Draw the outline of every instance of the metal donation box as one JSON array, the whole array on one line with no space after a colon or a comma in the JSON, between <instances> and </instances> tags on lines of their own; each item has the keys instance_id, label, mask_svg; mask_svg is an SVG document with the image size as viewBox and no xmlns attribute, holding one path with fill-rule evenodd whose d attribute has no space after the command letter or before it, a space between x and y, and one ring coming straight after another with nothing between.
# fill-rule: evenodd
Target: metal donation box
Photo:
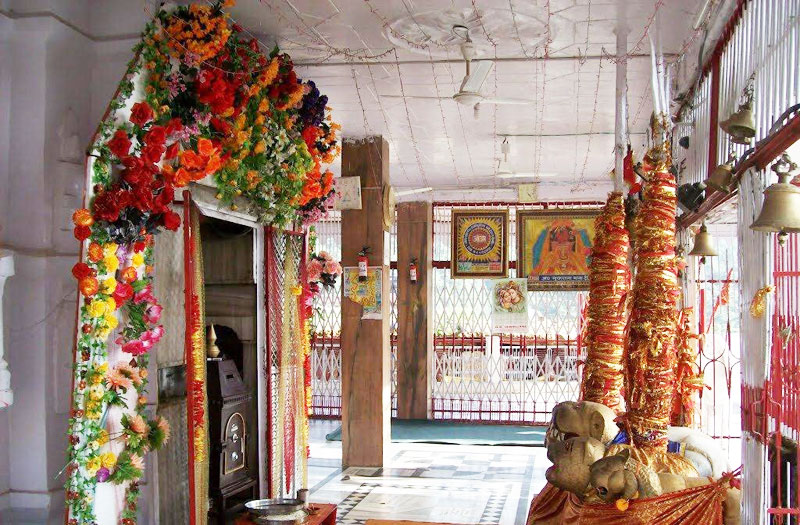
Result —
<instances>
[{"instance_id":1,"label":"metal donation box","mask_svg":"<svg viewBox=\"0 0 800 525\"><path fill-rule=\"evenodd\" d=\"M207 384L211 454L209 464L210 473L209 484L210 508L220 524L225 523L225 515L242 508L245 502L257 497L258 490L256 476L252 470L255 464L254 459L247 456L247 421L252 394L248 393L234 361L229 359L212 359L207 359Z\"/></svg>"}]
</instances>

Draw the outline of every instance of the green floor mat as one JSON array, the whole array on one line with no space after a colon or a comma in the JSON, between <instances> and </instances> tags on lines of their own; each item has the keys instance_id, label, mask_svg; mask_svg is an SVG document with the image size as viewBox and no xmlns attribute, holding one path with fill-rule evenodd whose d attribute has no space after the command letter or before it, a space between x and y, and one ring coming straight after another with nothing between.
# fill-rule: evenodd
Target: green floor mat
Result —
<instances>
[{"instance_id":1,"label":"green floor mat","mask_svg":"<svg viewBox=\"0 0 800 525\"><path fill-rule=\"evenodd\" d=\"M500 424L477 424L450 422L422 420L393 420L391 424L391 442L407 442L452 444L469 445L501 445L544 446L546 427ZM340 425L336 430L326 435L326 441L342 441L342 430Z\"/></svg>"}]
</instances>

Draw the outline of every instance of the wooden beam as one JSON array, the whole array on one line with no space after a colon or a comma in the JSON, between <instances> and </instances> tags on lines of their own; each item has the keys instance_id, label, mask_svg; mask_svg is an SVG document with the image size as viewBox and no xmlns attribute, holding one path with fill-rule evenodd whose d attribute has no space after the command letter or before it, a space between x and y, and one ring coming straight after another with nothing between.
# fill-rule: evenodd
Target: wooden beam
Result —
<instances>
[{"instance_id":1,"label":"wooden beam","mask_svg":"<svg viewBox=\"0 0 800 525\"><path fill-rule=\"evenodd\" d=\"M397 264L398 268L397 289L398 322L397 335L397 415L399 419L427 419L429 415L431 362L433 348L432 299L432 206L430 202L405 202L397 205ZM412 259L416 259L417 271L416 283L411 282L409 269Z\"/></svg>"},{"instance_id":2,"label":"wooden beam","mask_svg":"<svg viewBox=\"0 0 800 525\"><path fill-rule=\"evenodd\" d=\"M342 299L341 316L342 406L342 466L383 467L390 439L390 355L389 332L390 315L389 304L389 268L384 256L389 250L388 239L383 224L383 187L389 183L389 144L381 137L371 137L363 140L343 143L341 176L360 176L362 191L362 210L342 210L342 264L346 267L357 267L358 252L365 246L369 247L369 266L381 266L383 273L382 318L377 320L362 320L362 306L346 298Z\"/></svg>"}]
</instances>

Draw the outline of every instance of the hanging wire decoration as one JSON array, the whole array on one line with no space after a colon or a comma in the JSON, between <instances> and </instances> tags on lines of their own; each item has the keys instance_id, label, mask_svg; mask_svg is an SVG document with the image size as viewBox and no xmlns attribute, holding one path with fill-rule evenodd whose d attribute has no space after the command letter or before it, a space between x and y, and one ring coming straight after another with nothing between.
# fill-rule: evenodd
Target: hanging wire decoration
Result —
<instances>
[{"instance_id":1,"label":"hanging wire decoration","mask_svg":"<svg viewBox=\"0 0 800 525\"><path fill-rule=\"evenodd\" d=\"M369 136L371 129L369 125L366 112L361 95L356 73L354 68L351 63L350 68L354 85L357 95L358 101L362 111L363 122L364 132L365 136Z\"/></svg>"},{"instance_id":2,"label":"hanging wire decoration","mask_svg":"<svg viewBox=\"0 0 800 525\"><path fill-rule=\"evenodd\" d=\"M447 125L441 98L438 99L438 104L442 121L443 129L453 167L453 173L460 186L462 182L457 167L455 157L449 134L448 135ZM428 53L430 60L431 71L435 89L436 96L440 97L440 91L432 55L431 54L430 49L428 49Z\"/></svg>"},{"instance_id":3,"label":"hanging wire decoration","mask_svg":"<svg viewBox=\"0 0 800 525\"><path fill-rule=\"evenodd\" d=\"M402 73L401 74L398 55L395 48L393 52L395 60L395 64L397 69L400 88L402 97L411 140L415 154L419 170L424 186L429 186L428 180L422 163L418 144L415 137L407 101L405 91Z\"/></svg>"},{"instance_id":4,"label":"hanging wire decoration","mask_svg":"<svg viewBox=\"0 0 800 525\"><path fill-rule=\"evenodd\" d=\"M513 0L509 0L509 8L511 12L511 16L514 28L515 38L519 43L524 56L527 58L535 58L535 49L533 55L529 54L524 45L522 39L520 35L518 26L516 20L516 16L515 10L513 4Z\"/></svg>"},{"instance_id":5,"label":"hanging wire decoration","mask_svg":"<svg viewBox=\"0 0 800 525\"><path fill-rule=\"evenodd\" d=\"M459 117L460 124L464 141L464 148L470 165L471 173L473 176L476 174L469 146L470 141L468 139L466 133L466 127L464 124L461 104L456 104ZM445 64L448 71L453 85L458 85L453 75L452 68L450 64Z\"/></svg>"},{"instance_id":6,"label":"hanging wire decoration","mask_svg":"<svg viewBox=\"0 0 800 525\"><path fill-rule=\"evenodd\" d=\"M384 125L387 135L387 139L391 146L393 151L396 153L395 142L392 136L390 127L389 125L386 111L381 101L381 97L379 96L374 76L370 65L366 64L365 66L370 77L371 85L372 83L373 94L376 100L383 119ZM411 182L411 179L408 175L405 167L405 163L399 162L401 172L407 181Z\"/></svg>"}]
</instances>

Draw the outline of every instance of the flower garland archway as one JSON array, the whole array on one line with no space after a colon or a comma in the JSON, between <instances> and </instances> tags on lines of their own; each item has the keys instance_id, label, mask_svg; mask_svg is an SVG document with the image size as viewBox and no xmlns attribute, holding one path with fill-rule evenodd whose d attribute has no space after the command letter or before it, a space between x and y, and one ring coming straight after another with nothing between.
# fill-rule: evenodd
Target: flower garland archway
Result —
<instances>
[{"instance_id":1,"label":"flower garland archway","mask_svg":"<svg viewBox=\"0 0 800 525\"><path fill-rule=\"evenodd\" d=\"M335 194L332 173L322 168L338 156L337 125L331 121L326 99L311 81L298 80L290 57L276 48L267 54L222 10L234 3L229 0L211 5L197 4L158 12L135 47L134 56L88 151L86 206L73 214L75 237L82 242L82 258L73 268L80 296L70 419L66 490L68 524L101 522L95 496L99 483L125 486L125 500L111 520L126 525L136 523L138 487L147 451L158 449L169 436L168 424L159 417L148 419L146 412L148 353L165 333L160 321L162 309L153 293L153 236L163 228L177 230L182 218L171 209L176 189L198 181L216 186L220 205L236 209L243 201L260 222L278 227L312 222L324 214Z\"/></svg>"}]
</instances>

